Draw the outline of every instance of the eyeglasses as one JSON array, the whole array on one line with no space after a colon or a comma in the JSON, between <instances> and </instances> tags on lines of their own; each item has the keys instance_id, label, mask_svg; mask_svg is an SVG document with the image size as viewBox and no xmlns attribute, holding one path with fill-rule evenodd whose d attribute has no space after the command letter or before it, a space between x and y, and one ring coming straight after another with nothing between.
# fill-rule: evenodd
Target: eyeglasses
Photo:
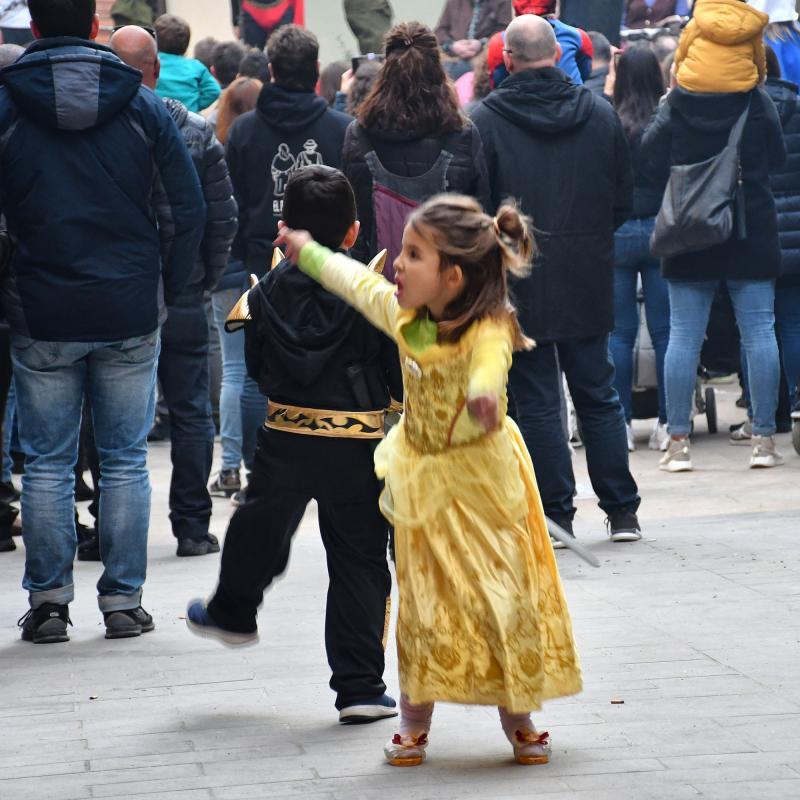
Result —
<instances>
[{"instance_id":1,"label":"eyeglasses","mask_svg":"<svg viewBox=\"0 0 800 800\"><path fill-rule=\"evenodd\" d=\"M157 33L155 29L151 27L142 25L116 25L111 30L112 35L116 33L124 28L131 27L138 27L144 30L157 42Z\"/></svg>"}]
</instances>

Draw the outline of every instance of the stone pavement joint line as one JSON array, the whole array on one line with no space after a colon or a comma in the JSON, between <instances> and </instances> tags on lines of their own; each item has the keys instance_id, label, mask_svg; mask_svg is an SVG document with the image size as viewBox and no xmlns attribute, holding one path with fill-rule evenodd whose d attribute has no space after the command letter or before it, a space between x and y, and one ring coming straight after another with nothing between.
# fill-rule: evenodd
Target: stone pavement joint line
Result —
<instances>
[{"instance_id":1,"label":"stone pavement joint line","mask_svg":"<svg viewBox=\"0 0 800 800\"><path fill-rule=\"evenodd\" d=\"M552 764L528 769L514 765L493 709L441 705L435 712L428 763L417 770L397 770L383 765L382 746L395 730L396 721L346 729L337 724L323 644L323 617L326 587L325 561L312 504L297 536L289 573L267 596L260 618L261 645L234 652L188 635L183 618L186 600L212 590L219 566L218 556L177 560L167 520L169 446L155 445L150 453L154 490L149 573L143 605L155 615L156 631L139 639L107 641L93 593L101 565L77 562L69 644L35 646L19 641L15 623L27 604L20 587L24 550L0 556L0 800L262 800L434 800L538 798L549 800L794 800L800 797L800 565L797 544L800 514L800 462L786 436L778 437L788 463L778 470L748 471L748 449L729 447L725 435L707 436L701 421L693 452L695 473L670 476L656 469L658 454L646 450L649 422L634 422L639 447L631 459L642 493L643 542L613 545L605 539L603 516L592 499L582 450L575 457L580 488L575 532L601 559L602 569L591 569L563 550L558 554L586 679L582 695L549 704L534 719L553 736ZM720 388L720 430L742 418L733 406L734 386ZM215 500L212 530L222 536L232 508L226 500ZM387 654L387 684L397 695L396 652L392 641Z\"/></svg>"}]
</instances>

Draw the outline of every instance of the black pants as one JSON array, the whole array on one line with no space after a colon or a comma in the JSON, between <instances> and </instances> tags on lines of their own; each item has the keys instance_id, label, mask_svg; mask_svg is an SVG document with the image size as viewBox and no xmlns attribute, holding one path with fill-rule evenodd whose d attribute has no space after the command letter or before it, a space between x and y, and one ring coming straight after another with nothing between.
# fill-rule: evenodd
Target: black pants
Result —
<instances>
[{"instance_id":1,"label":"black pants","mask_svg":"<svg viewBox=\"0 0 800 800\"><path fill-rule=\"evenodd\" d=\"M590 479L601 508L607 513L624 509L637 510L640 503L637 486L630 472L624 414L619 398L613 386L614 369L608 353L608 336L541 344L534 350L515 354L510 375L510 384L518 424L532 458L545 514L558 522L572 518L575 512L573 500L575 481L570 450L561 417L561 370L565 375L581 426Z\"/></svg>"},{"instance_id":2,"label":"black pants","mask_svg":"<svg viewBox=\"0 0 800 800\"><path fill-rule=\"evenodd\" d=\"M196 304L185 306L169 306L168 318L162 330L162 343L158 374L162 389L169 411L171 443L172 474L169 497L170 517L173 533L177 538L201 538L208 534L212 505L207 486L212 465L214 432L209 393L208 360L208 323L201 299Z\"/></svg>"},{"instance_id":3,"label":"black pants","mask_svg":"<svg viewBox=\"0 0 800 800\"><path fill-rule=\"evenodd\" d=\"M386 603L392 585L386 558L388 527L378 508L380 485L373 471L374 441L326 438L262 429L245 503L233 514L225 539L218 587L208 609L220 626L246 633L255 630L257 609L263 600L263 592L287 567L292 539L310 499L318 502L320 531L326 551L329 579L325 631L326 648L332 675L330 686L337 694L336 707L340 709L355 702L382 695L385 690L383 641Z\"/></svg>"},{"instance_id":4,"label":"black pants","mask_svg":"<svg viewBox=\"0 0 800 800\"><path fill-rule=\"evenodd\" d=\"M240 34L242 39L246 45L263 50L266 46L267 41L272 32L285 25L293 23L294 17L294 8L290 7L280 20L273 28L269 29L263 27L246 11L241 11L240 22Z\"/></svg>"}]
</instances>

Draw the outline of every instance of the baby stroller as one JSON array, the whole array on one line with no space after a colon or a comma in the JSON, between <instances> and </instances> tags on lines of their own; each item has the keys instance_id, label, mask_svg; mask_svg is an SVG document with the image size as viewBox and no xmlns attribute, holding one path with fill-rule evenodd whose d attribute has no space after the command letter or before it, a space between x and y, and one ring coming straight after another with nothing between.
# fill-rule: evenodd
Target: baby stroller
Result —
<instances>
[{"instance_id":1,"label":"baby stroller","mask_svg":"<svg viewBox=\"0 0 800 800\"><path fill-rule=\"evenodd\" d=\"M640 285L638 294L639 330L634 350L633 392L632 399L632 414L634 419L650 419L658 416L658 386L655 353L647 326L643 293ZM712 386L704 386L703 376L707 373L700 365L695 387L693 416L705 414L709 433L716 434L718 430L717 410L715 390Z\"/></svg>"}]
</instances>

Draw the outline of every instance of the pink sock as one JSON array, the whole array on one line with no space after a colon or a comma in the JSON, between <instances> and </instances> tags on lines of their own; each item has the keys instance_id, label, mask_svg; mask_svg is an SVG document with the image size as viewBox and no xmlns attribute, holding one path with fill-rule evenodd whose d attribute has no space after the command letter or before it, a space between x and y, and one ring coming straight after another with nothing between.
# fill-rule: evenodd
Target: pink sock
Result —
<instances>
[{"instance_id":1,"label":"pink sock","mask_svg":"<svg viewBox=\"0 0 800 800\"><path fill-rule=\"evenodd\" d=\"M417 736L422 733L427 733L430 729L434 704L430 703L417 705L412 704L405 693L401 693L400 704L400 732L401 736Z\"/></svg>"},{"instance_id":2,"label":"pink sock","mask_svg":"<svg viewBox=\"0 0 800 800\"><path fill-rule=\"evenodd\" d=\"M532 722L530 713L512 713L503 707L498 707L501 724L504 732L510 742L515 743L515 731L533 731L535 728Z\"/></svg>"}]
</instances>

